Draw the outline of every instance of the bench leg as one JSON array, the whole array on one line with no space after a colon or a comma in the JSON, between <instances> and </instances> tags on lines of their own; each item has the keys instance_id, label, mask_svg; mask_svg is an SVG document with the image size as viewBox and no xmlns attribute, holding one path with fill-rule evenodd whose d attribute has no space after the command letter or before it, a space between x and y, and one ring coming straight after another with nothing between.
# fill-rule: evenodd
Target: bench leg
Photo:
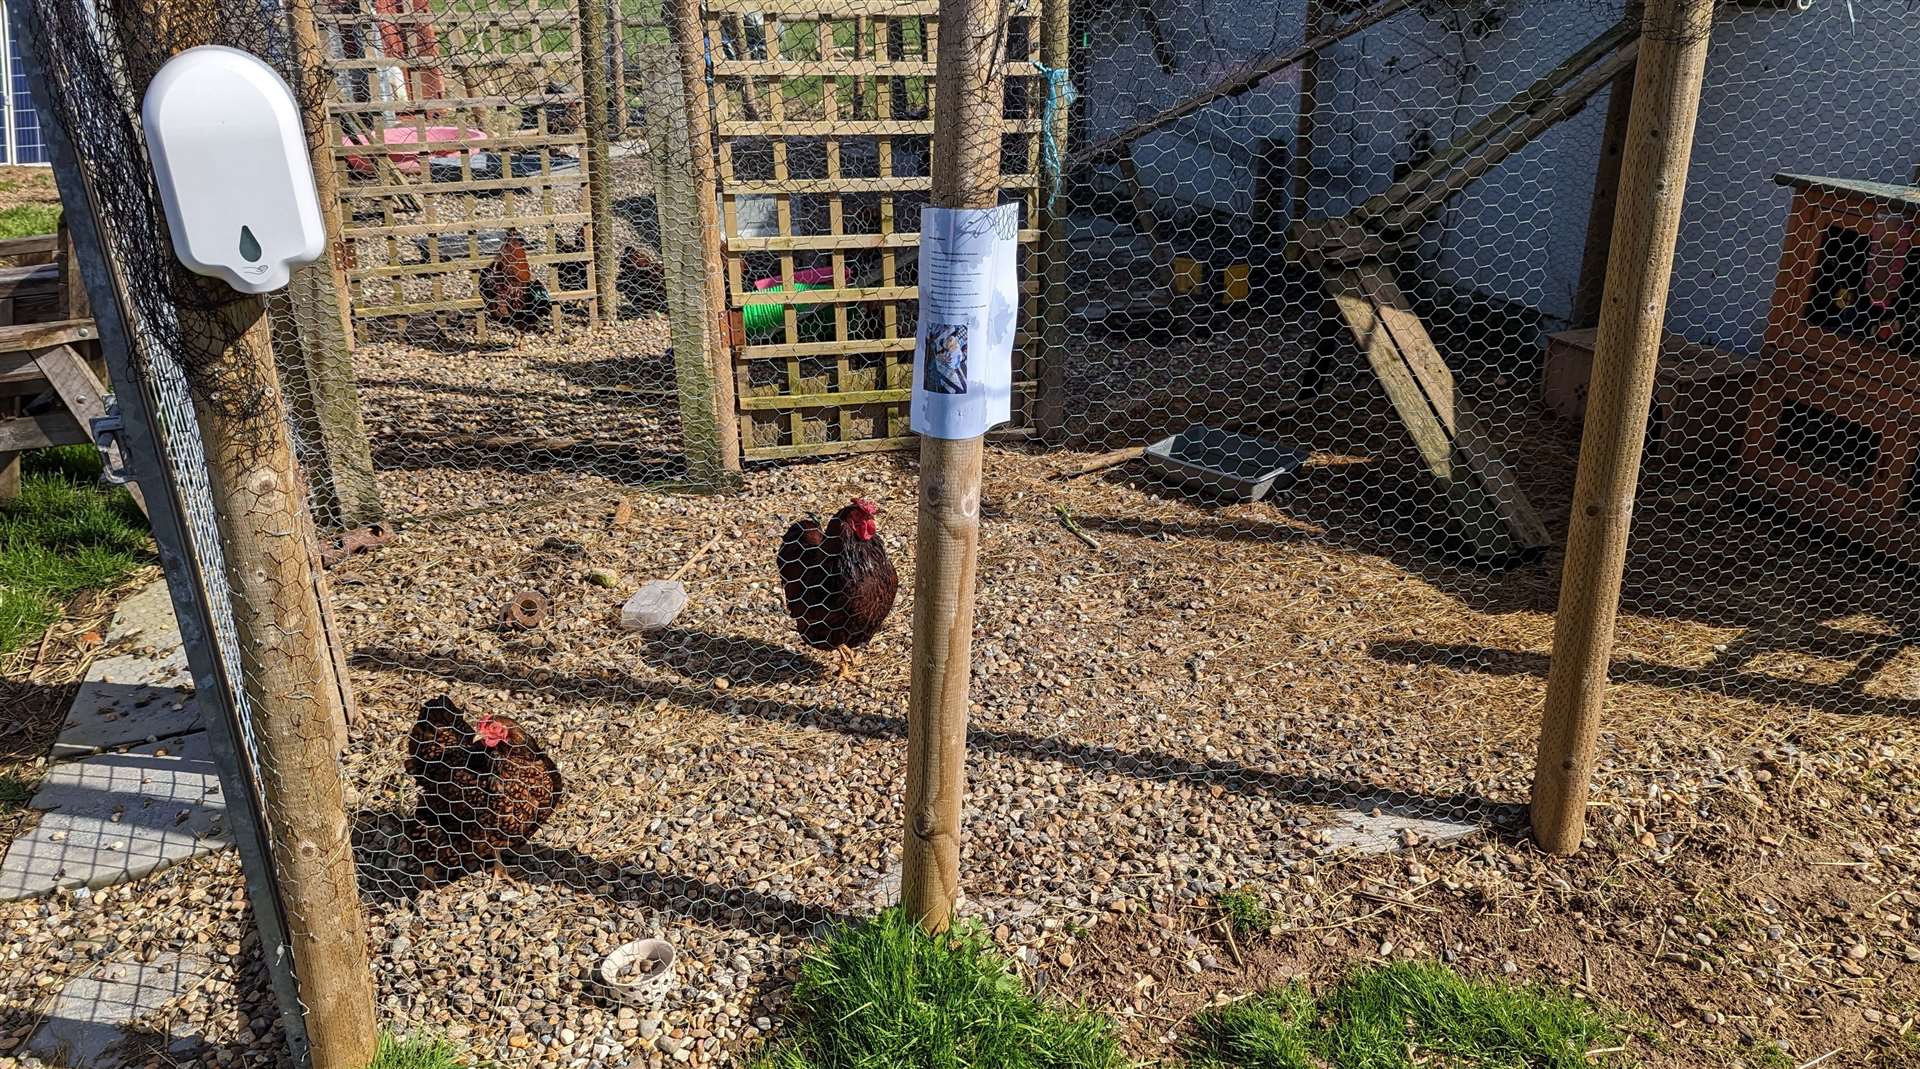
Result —
<instances>
[{"instance_id":1,"label":"bench leg","mask_svg":"<svg viewBox=\"0 0 1920 1069\"><path fill-rule=\"evenodd\" d=\"M0 452L0 503L10 502L18 498L21 490L21 473L20 454L16 452Z\"/></svg>"}]
</instances>

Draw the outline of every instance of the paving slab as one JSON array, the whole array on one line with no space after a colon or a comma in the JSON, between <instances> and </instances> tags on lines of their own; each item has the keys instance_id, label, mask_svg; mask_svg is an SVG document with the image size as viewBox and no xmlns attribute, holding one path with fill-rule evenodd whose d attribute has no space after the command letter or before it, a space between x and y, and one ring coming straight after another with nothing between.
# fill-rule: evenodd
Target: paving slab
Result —
<instances>
[{"instance_id":1,"label":"paving slab","mask_svg":"<svg viewBox=\"0 0 1920 1069\"><path fill-rule=\"evenodd\" d=\"M1418 844L1429 844L1462 838L1482 830L1483 825L1478 823L1446 821L1387 812L1377 814L1347 810L1337 810L1329 812L1326 830L1334 847L1354 850L1364 853L1383 853L1402 849L1406 844L1404 836L1410 833Z\"/></svg>"},{"instance_id":2,"label":"paving slab","mask_svg":"<svg viewBox=\"0 0 1920 1069\"><path fill-rule=\"evenodd\" d=\"M65 984L44 1021L27 1040L26 1052L49 1063L71 1069L114 1069L142 1057L154 1043L164 1048L195 1043L193 1037L157 1035L151 1032L130 1030L128 1026L157 1012L173 999L189 992L215 969L210 960L164 952L145 963L130 959L112 959Z\"/></svg>"},{"instance_id":3,"label":"paving slab","mask_svg":"<svg viewBox=\"0 0 1920 1069\"><path fill-rule=\"evenodd\" d=\"M57 761L196 731L203 727L165 581L158 581L125 599L116 611L105 637L107 654L95 660L74 699L52 754Z\"/></svg>"},{"instance_id":4,"label":"paving slab","mask_svg":"<svg viewBox=\"0 0 1920 1069\"><path fill-rule=\"evenodd\" d=\"M0 901L33 896L64 888L105 886L141 876L178 862L226 847L225 805L215 764L203 732L129 750L55 764L28 807L41 813L37 825L13 840L0 863Z\"/></svg>"}]
</instances>

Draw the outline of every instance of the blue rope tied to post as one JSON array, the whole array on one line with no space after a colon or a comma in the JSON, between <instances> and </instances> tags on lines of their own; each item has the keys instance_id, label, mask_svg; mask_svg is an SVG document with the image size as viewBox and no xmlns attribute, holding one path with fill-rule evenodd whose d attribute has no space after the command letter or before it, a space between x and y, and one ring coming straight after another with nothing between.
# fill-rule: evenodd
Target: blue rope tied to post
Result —
<instances>
[{"instance_id":1,"label":"blue rope tied to post","mask_svg":"<svg viewBox=\"0 0 1920 1069\"><path fill-rule=\"evenodd\" d=\"M1042 127L1047 133L1042 139L1042 164L1050 179L1048 207L1052 207L1060 192L1063 180L1063 144L1053 136L1054 122L1059 108L1072 106L1079 97L1071 82L1069 70L1064 67L1056 68L1035 62L1035 69L1044 77L1046 84L1046 96L1042 118Z\"/></svg>"}]
</instances>

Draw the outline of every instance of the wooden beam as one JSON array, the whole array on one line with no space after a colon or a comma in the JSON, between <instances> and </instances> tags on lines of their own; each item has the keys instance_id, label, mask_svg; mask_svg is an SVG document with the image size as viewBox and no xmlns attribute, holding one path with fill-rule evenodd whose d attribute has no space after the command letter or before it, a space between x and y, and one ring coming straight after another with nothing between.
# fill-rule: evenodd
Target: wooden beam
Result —
<instances>
[{"instance_id":1,"label":"wooden beam","mask_svg":"<svg viewBox=\"0 0 1920 1069\"><path fill-rule=\"evenodd\" d=\"M1554 99L1562 86L1633 38L1633 25L1624 21L1609 28L1550 71L1469 127L1465 132L1450 139L1447 146L1349 215L1362 221L1383 217L1433 182L1439 180L1476 153L1499 132Z\"/></svg>"},{"instance_id":2,"label":"wooden beam","mask_svg":"<svg viewBox=\"0 0 1920 1069\"><path fill-rule=\"evenodd\" d=\"M1479 560L1506 561L1536 556L1551 543L1547 532L1498 447L1466 398L1460 394L1451 372L1384 264L1371 263L1348 269L1330 283L1335 304L1377 376L1429 471L1438 483L1454 517L1452 527Z\"/></svg>"},{"instance_id":3,"label":"wooden beam","mask_svg":"<svg viewBox=\"0 0 1920 1069\"><path fill-rule=\"evenodd\" d=\"M1426 184L1404 202L1388 207L1377 223L1381 230L1398 235L1417 230L1446 200L1516 153L1530 146L1545 132L1580 111L1588 99L1635 65L1638 45L1630 41L1592 65L1544 101L1536 103L1525 116L1525 122L1506 130L1458 161L1458 166L1442 180Z\"/></svg>"},{"instance_id":4,"label":"wooden beam","mask_svg":"<svg viewBox=\"0 0 1920 1069\"><path fill-rule=\"evenodd\" d=\"M301 95L310 158L328 246L325 259L295 268L287 291L294 313L276 350L292 417L306 449L302 458L311 487L316 521L326 527L357 527L377 522L384 516L352 360L353 322L347 270L349 249L343 235L337 164L330 150L338 136L324 104L329 95L323 89L331 75L311 0L289 0L287 15L300 75L308 87Z\"/></svg>"},{"instance_id":5,"label":"wooden beam","mask_svg":"<svg viewBox=\"0 0 1920 1069\"><path fill-rule=\"evenodd\" d=\"M1072 162L1097 161L1116 156L1138 139L1218 101L1245 93L1267 78L1316 54L1323 49L1405 10L1415 0L1388 0L1363 11L1347 23L1310 37L1300 45L1281 54L1256 63L1120 132L1100 139L1076 153Z\"/></svg>"},{"instance_id":6,"label":"wooden beam","mask_svg":"<svg viewBox=\"0 0 1920 1069\"><path fill-rule=\"evenodd\" d=\"M36 351L32 354L39 371L60 398L77 425L90 438L93 421L107 416L105 400L109 391L86 360L69 345L61 344ZM146 505L143 494L137 484L129 483L127 489L138 507L145 513Z\"/></svg>"},{"instance_id":7,"label":"wooden beam","mask_svg":"<svg viewBox=\"0 0 1920 1069\"><path fill-rule=\"evenodd\" d=\"M1043 96L1042 113L1049 102L1054 107L1053 120L1044 136L1050 140L1060 172L1039 175L1040 231L1042 236L1037 253L1044 282L1040 321L1038 384L1033 409L1033 428L1044 441L1058 442L1063 434L1067 407L1068 281L1071 250L1067 240L1067 215L1071 205L1059 201L1066 192L1064 184L1072 112L1064 97L1071 94L1070 84L1058 87L1059 101L1047 99L1057 91L1048 78L1034 82ZM1070 0L1041 0L1041 64L1055 70L1068 70L1071 55Z\"/></svg>"},{"instance_id":8,"label":"wooden beam","mask_svg":"<svg viewBox=\"0 0 1920 1069\"><path fill-rule=\"evenodd\" d=\"M708 83L706 39L698 0L670 0L683 104L678 113L686 117L686 140L674 143L672 151L684 161L685 200L691 212L677 223L692 230L681 259L690 287L696 279L703 288L699 313L706 350L686 353L687 367L682 370L680 350L676 349L676 377L681 387L681 418L684 425L692 424L702 443L698 453L689 452L690 477L713 486L729 485L740 468L741 439L735 400L734 360L716 195L718 189L714 156L714 131ZM675 225L662 211L662 228ZM690 467L698 459L704 468Z\"/></svg>"},{"instance_id":9,"label":"wooden beam","mask_svg":"<svg viewBox=\"0 0 1920 1069\"><path fill-rule=\"evenodd\" d=\"M1570 311L1570 319L1573 327L1589 327L1597 323L1601 307L1619 181L1632 105L1634 71L1630 69L1616 76L1608 89L1608 106L1599 145L1599 152L1580 269Z\"/></svg>"},{"instance_id":10,"label":"wooden beam","mask_svg":"<svg viewBox=\"0 0 1920 1069\"><path fill-rule=\"evenodd\" d=\"M932 932L946 931L959 890L959 859L984 438L946 440L923 434L921 439L903 848L902 909ZM1004 97L1003 38L1004 0L941 0L937 51L938 75L934 93L935 133L931 151L934 205L962 209L990 209L998 203Z\"/></svg>"},{"instance_id":11,"label":"wooden beam","mask_svg":"<svg viewBox=\"0 0 1920 1069\"><path fill-rule=\"evenodd\" d=\"M597 318L604 322L617 318L621 307L617 286L618 254L612 206L613 171L608 128L611 119L609 95L609 71L608 0L579 0L579 39L584 95L586 147L584 165L588 180L589 211L593 221L586 239L591 243Z\"/></svg>"}]
</instances>

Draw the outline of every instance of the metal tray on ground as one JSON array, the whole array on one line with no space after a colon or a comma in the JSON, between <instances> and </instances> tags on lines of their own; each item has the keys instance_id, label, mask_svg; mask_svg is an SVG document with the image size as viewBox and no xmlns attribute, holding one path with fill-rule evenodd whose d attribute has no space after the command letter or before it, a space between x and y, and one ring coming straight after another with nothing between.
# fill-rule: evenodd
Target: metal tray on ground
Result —
<instances>
[{"instance_id":1,"label":"metal tray on ground","mask_svg":"<svg viewBox=\"0 0 1920 1069\"><path fill-rule=\"evenodd\" d=\"M1143 456L1149 468L1166 481L1246 502L1257 501L1292 481L1310 453L1308 449L1214 428L1196 426L1147 446Z\"/></svg>"}]
</instances>

